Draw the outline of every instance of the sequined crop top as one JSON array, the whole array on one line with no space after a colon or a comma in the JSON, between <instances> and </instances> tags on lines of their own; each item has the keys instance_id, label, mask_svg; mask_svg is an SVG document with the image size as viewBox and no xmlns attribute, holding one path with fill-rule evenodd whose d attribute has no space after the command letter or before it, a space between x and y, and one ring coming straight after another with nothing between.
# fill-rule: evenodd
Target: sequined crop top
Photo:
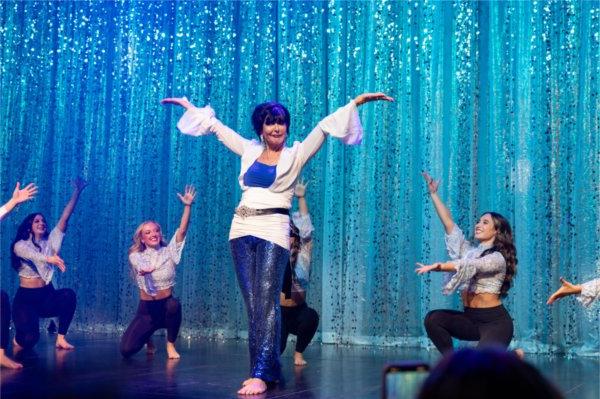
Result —
<instances>
[{"instance_id":1,"label":"sequined crop top","mask_svg":"<svg viewBox=\"0 0 600 399\"><path fill-rule=\"evenodd\" d=\"M456 272L446 273L446 282L443 290L444 294L449 294L457 290L463 291L465 290L470 293L485 293L500 294L506 272L506 262L502 254L496 251L481 257L481 254L491 246L481 244L474 246L465 238L463 233L458 226L455 225L451 233L445 235L446 248L451 259L456 268Z\"/></svg>"},{"instance_id":2,"label":"sequined crop top","mask_svg":"<svg viewBox=\"0 0 600 399\"><path fill-rule=\"evenodd\" d=\"M39 248L33 243L32 239L18 241L14 246L14 251L15 255L21 258L21 265L18 271L19 276L25 278L42 278L47 285L52 279L55 266L46 262L47 257L57 254L60 250L64 236L64 233L58 227L54 227L47 239L40 240L37 244Z\"/></svg>"},{"instance_id":3,"label":"sequined crop top","mask_svg":"<svg viewBox=\"0 0 600 399\"><path fill-rule=\"evenodd\" d=\"M152 296L156 295L156 291L169 288L174 286L176 272L175 267L180 261L183 248L185 243L185 239L179 243L176 242L177 231L167 246L158 249L148 248L141 252L134 252L129 255L129 261L134 272L137 285L142 290ZM141 271L148 273L143 275L140 274Z\"/></svg>"}]
</instances>

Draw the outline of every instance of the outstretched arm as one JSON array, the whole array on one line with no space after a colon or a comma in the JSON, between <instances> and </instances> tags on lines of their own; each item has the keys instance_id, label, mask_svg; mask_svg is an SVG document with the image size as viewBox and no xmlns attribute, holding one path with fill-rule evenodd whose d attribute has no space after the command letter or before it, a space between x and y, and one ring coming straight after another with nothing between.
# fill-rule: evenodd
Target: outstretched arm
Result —
<instances>
[{"instance_id":1,"label":"outstretched arm","mask_svg":"<svg viewBox=\"0 0 600 399\"><path fill-rule=\"evenodd\" d=\"M80 195L84 188L88 185L87 181L80 177L77 177L72 183L74 189L72 194L62 213L60 218L57 224L57 228L63 232L66 232L68 221L73 212L78 201Z\"/></svg>"},{"instance_id":2,"label":"outstretched arm","mask_svg":"<svg viewBox=\"0 0 600 399\"><path fill-rule=\"evenodd\" d=\"M582 290L582 286L573 284L561 277L560 279L562 286L548 298L547 303L548 305L553 304L557 300L563 297L571 295L576 295L581 294Z\"/></svg>"},{"instance_id":3,"label":"outstretched arm","mask_svg":"<svg viewBox=\"0 0 600 399\"><path fill-rule=\"evenodd\" d=\"M419 275L434 271L452 272L456 272L456 266L451 262L444 262L446 263L439 262L429 265L422 264L417 262L417 266L419 266L415 271Z\"/></svg>"},{"instance_id":4,"label":"outstretched arm","mask_svg":"<svg viewBox=\"0 0 600 399\"><path fill-rule=\"evenodd\" d=\"M214 110L209 105L199 108L193 105L185 96L181 98L166 98L161 100L161 104L170 104L183 107L186 111L177 124L177 128L184 134L195 136L199 136L214 133L221 142L234 153L240 156L242 155L246 146L251 141L244 138L236 132L219 121L215 116Z\"/></svg>"},{"instance_id":5,"label":"outstretched arm","mask_svg":"<svg viewBox=\"0 0 600 399\"><path fill-rule=\"evenodd\" d=\"M366 103L374 101L387 101L394 102L394 99L392 97L388 96L385 93L379 92L375 93L365 93L361 94L354 99L355 105L360 106Z\"/></svg>"},{"instance_id":6,"label":"outstretched arm","mask_svg":"<svg viewBox=\"0 0 600 399\"><path fill-rule=\"evenodd\" d=\"M177 105L182 107L187 111L191 109L196 108L186 97L183 97L179 98L165 98L160 101L160 103L164 105L166 104Z\"/></svg>"},{"instance_id":7,"label":"outstretched arm","mask_svg":"<svg viewBox=\"0 0 600 399\"><path fill-rule=\"evenodd\" d=\"M183 242L187 233L191 212L191 206L194 201L196 195L196 191L194 185L186 185L185 191L184 195L177 193L180 200L184 206L181 218L180 225L177 232L176 238L176 242L179 243Z\"/></svg>"},{"instance_id":8,"label":"outstretched arm","mask_svg":"<svg viewBox=\"0 0 600 399\"><path fill-rule=\"evenodd\" d=\"M20 184L21 183L17 182L11 198L10 200L3 205L0 209L0 220L9 213L19 204L34 198L37 193L37 187L34 183L30 183L22 189L20 188Z\"/></svg>"},{"instance_id":9,"label":"outstretched arm","mask_svg":"<svg viewBox=\"0 0 600 399\"><path fill-rule=\"evenodd\" d=\"M426 172L421 172L427 184L428 190L430 194L431 199L434 205L436 212L444 226L446 234L450 234L452 231L455 224L453 220L450 212L438 195L439 180L435 180Z\"/></svg>"},{"instance_id":10,"label":"outstretched arm","mask_svg":"<svg viewBox=\"0 0 600 399\"><path fill-rule=\"evenodd\" d=\"M329 115L320 121L317 125L302 142L303 165L320 149L327 135L340 139L347 145L356 145L361 143L363 135L363 130L357 110L357 107L368 102L377 101L394 101L394 99L383 93L363 93L355 98L347 104Z\"/></svg>"}]
</instances>

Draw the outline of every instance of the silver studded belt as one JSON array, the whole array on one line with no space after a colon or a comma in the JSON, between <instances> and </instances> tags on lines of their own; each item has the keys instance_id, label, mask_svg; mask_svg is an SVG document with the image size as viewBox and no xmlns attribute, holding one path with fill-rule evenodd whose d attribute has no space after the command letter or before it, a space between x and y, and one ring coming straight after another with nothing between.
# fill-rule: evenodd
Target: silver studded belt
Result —
<instances>
[{"instance_id":1,"label":"silver studded belt","mask_svg":"<svg viewBox=\"0 0 600 399\"><path fill-rule=\"evenodd\" d=\"M278 214L289 215L289 209L285 208L270 208L258 209L250 208L246 206L241 206L235 209L235 214L243 218L254 216L258 216L274 214Z\"/></svg>"}]
</instances>

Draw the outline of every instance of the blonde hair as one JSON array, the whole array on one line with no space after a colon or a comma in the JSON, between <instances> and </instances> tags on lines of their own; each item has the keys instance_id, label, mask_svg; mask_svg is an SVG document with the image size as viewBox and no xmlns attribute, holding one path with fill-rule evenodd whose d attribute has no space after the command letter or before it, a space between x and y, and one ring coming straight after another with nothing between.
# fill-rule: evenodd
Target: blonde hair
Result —
<instances>
[{"instance_id":1,"label":"blonde hair","mask_svg":"<svg viewBox=\"0 0 600 399\"><path fill-rule=\"evenodd\" d=\"M161 237L160 246L163 247L167 245L163 238L161 225L155 221L151 220L148 220L141 223L136 229L132 238L133 243L128 250L128 254L136 252L143 252L147 247L142 241L141 237L142 231L144 226L151 223L157 226L161 233Z\"/></svg>"}]
</instances>

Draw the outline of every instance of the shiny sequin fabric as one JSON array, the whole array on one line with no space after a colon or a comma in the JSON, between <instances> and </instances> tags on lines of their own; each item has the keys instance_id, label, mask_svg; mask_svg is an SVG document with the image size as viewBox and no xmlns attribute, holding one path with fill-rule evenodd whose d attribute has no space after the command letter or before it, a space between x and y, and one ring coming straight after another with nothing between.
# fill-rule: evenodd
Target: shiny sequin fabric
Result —
<instances>
[{"instance_id":1,"label":"shiny sequin fabric","mask_svg":"<svg viewBox=\"0 0 600 399\"><path fill-rule=\"evenodd\" d=\"M282 287L283 274L289 258L289 251L271 242L252 236L245 236L231 240L230 244L240 288L245 302L248 319L248 334L250 358L251 376L266 381L276 381L280 379L281 368L279 360L281 321L279 297Z\"/></svg>"}]
</instances>

